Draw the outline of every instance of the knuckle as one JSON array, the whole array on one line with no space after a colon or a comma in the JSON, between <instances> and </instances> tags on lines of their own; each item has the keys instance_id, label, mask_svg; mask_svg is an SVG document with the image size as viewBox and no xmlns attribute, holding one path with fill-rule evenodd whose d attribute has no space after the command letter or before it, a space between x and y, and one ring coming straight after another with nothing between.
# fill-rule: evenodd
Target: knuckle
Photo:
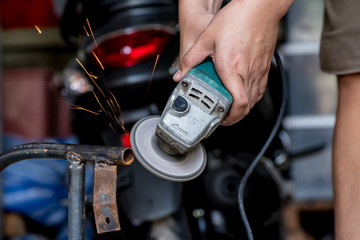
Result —
<instances>
[{"instance_id":1,"label":"knuckle","mask_svg":"<svg viewBox=\"0 0 360 240\"><path fill-rule=\"evenodd\" d=\"M261 88L258 93L257 96L257 101L258 101L262 98L265 93L265 88Z\"/></svg>"},{"instance_id":2,"label":"knuckle","mask_svg":"<svg viewBox=\"0 0 360 240\"><path fill-rule=\"evenodd\" d=\"M249 99L246 97L241 97L238 101L239 106L242 108L247 108L245 107L249 106Z\"/></svg>"},{"instance_id":3,"label":"knuckle","mask_svg":"<svg viewBox=\"0 0 360 240\"><path fill-rule=\"evenodd\" d=\"M186 69L190 67L191 65L191 61L188 55L185 55L182 59L181 63L181 67L183 68L187 68Z\"/></svg>"},{"instance_id":4,"label":"knuckle","mask_svg":"<svg viewBox=\"0 0 360 240\"><path fill-rule=\"evenodd\" d=\"M247 115L250 111L250 101L247 96L244 96L240 97L237 101L238 108L241 113L243 116Z\"/></svg>"},{"instance_id":5,"label":"knuckle","mask_svg":"<svg viewBox=\"0 0 360 240\"><path fill-rule=\"evenodd\" d=\"M247 105L243 112L244 116L248 115L250 111L250 105Z\"/></svg>"},{"instance_id":6,"label":"knuckle","mask_svg":"<svg viewBox=\"0 0 360 240\"><path fill-rule=\"evenodd\" d=\"M206 32L206 28L205 31L202 32L199 37L198 42L203 44L207 44L212 37L212 36L211 32L207 31Z\"/></svg>"}]
</instances>

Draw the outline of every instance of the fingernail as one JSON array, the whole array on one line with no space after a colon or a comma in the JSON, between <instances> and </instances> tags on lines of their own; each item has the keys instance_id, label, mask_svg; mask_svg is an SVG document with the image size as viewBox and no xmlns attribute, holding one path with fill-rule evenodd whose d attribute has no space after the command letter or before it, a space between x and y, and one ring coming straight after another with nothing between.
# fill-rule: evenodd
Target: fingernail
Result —
<instances>
[{"instance_id":1,"label":"fingernail","mask_svg":"<svg viewBox=\"0 0 360 240\"><path fill-rule=\"evenodd\" d=\"M173 78L175 80L180 80L181 72L180 68L174 75Z\"/></svg>"}]
</instances>

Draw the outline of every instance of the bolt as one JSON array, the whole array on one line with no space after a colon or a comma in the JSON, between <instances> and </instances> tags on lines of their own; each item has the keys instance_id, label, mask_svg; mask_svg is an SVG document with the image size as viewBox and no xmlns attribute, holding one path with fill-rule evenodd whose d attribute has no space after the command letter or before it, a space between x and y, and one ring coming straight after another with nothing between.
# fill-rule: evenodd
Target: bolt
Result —
<instances>
[{"instance_id":1,"label":"bolt","mask_svg":"<svg viewBox=\"0 0 360 240\"><path fill-rule=\"evenodd\" d=\"M183 87L187 88L189 84L187 81L183 81L181 82Z\"/></svg>"},{"instance_id":2,"label":"bolt","mask_svg":"<svg viewBox=\"0 0 360 240\"><path fill-rule=\"evenodd\" d=\"M218 109L219 112L224 112L225 110L223 106L219 106Z\"/></svg>"}]
</instances>

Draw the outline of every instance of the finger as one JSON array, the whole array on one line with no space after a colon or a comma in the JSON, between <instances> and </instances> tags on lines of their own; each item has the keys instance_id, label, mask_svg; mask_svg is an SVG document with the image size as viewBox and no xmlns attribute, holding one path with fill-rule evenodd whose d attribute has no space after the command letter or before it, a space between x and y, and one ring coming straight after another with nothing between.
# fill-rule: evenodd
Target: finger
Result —
<instances>
[{"instance_id":1,"label":"finger","mask_svg":"<svg viewBox=\"0 0 360 240\"><path fill-rule=\"evenodd\" d=\"M180 60L179 69L173 76L173 80L177 82L181 80L186 74L187 72L204 61L210 54L210 53L209 49L202 44L201 41L197 41L185 54Z\"/></svg>"},{"instance_id":2,"label":"finger","mask_svg":"<svg viewBox=\"0 0 360 240\"><path fill-rule=\"evenodd\" d=\"M250 105L246 102L248 102L248 98L249 97L245 96L240 100L240 102L236 100L235 99L227 115L222 122L221 125L228 126L230 126L238 122L242 119L248 114L250 110Z\"/></svg>"},{"instance_id":3,"label":"finger","mask_svg":"<svg viewBox=\"0 0 360 240\"><path fill-rule=\"evenodd\" d=\"M233 102L231 107L227 115L221 124L227 126L233 125L239 121L249 113L250 109L250 97L244 86L243 78L239 75L231 75L225 76L222 74L221 78L225 87L228 89L233 98Z\"/></svg>"}]
</instances>

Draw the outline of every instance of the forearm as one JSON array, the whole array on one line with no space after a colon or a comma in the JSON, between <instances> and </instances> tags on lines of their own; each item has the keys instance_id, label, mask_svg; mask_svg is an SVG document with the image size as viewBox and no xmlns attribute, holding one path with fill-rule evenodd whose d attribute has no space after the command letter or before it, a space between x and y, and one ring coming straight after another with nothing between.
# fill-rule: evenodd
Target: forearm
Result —
<instances>
[{"instance_id":1,"label":"forearm","mask_svg":"<svg viewBox=\"0 0 360 240\"><path fill-rule=\"evenodd\" d=\"M275 19L280 20L287 12L290 7L294 1L295 0L232 0L231 3L236 2L243 8L249 9L250 10L255 12L256 14L260 19L268 17L272 17Z\"/></svg>"},{"instance_id":2,"label":"forearm","mask_svg":"<svg viewBox=\"0 0 360 240\"><path fill-rule=\"evenodd\" d=\"M235 11L244 16L237 19L242 19L242 21L245 21L248 26L254 28L266 28L268 25L272 28L279 24L279 23L282 18L287 12L294 0L233 0L224 8L228 7L237 10ZM235 15L230 17L235 18ZM239 24L234 22L233 24Z\"/></svg>"},{"instance_id":3,"label":"forearm","mask_svg":"<svg viewBox=\"0 0 360 240\"><path fill-rule=\"evenodd\" d=\"M357 110L360 99L360 73L355 74L339 76L338 100L337 117L334 134L333 153L333 180L334 192L335 214L335 233L337 240L360 239L360 232L358 229L360 222L360 190L359 186L360 182L360 173L359 175L360 163L359 159L360 151L360 128L358 127L360 122L360 112Z\"/></svg>"},{"instance_id":4,"label":"forearm","mask_svg":"<svg viewBox=\"0 0 360 240\"><path fill-rule=\"evenodd\" d=\"M269 15L271 12L275 12L280 18L284 16L293 2L295 0L233 0L230 2L240 2L250 4L263 11L264 9ZM196 1L192 0L179 0L179 13L185 13L189 10L196 10L201 9L204 11L214 14L216 14L222 6L223 2L222 0L198 0ZM276 11L272 11L275 9Z\"/></svg>"},{"instance_id":5,"label":"forearm","mask_svg":"<svg viewBox=\"0 0 360 240\"><path fill-rule=\"evenodd\" d=\"M209 23L220 9L223 1L221 0L179 0L179 17L180 39L180 59L198 39L203 30L207 27Z\"/></svg>"}]
</instances>

